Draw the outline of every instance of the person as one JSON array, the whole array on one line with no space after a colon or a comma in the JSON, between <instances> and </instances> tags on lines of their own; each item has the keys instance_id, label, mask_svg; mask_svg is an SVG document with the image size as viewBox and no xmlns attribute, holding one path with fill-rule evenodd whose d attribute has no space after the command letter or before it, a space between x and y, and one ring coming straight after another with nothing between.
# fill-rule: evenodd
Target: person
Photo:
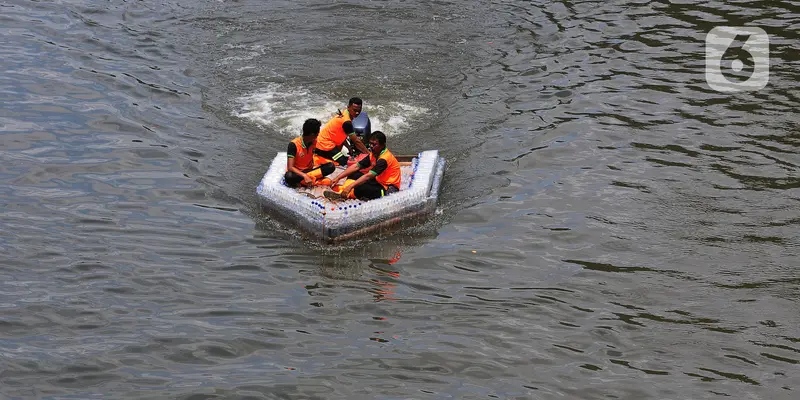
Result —
<instances>
[{"instance_id":1,"label":"person","mask_svg":"<svg viewBox=\"0 0 800 400\"><path fill-rule=\"evenodd\" d=\"M293 139L289 144L287 150L287 170L284 176L286 185L293 188L299 185L307 186L322 185L330 185L330 179L325 177L335 170L334 164L330 162L321 165L315 168L314 155L314 151L321 124L319 120L311 118L305 121L302 128L302 136Z\"/></svg>"},{"instance_id":2,"label":"person","mask_svg":"<svg viewBox=\"0 0 800 400\"><path fill-rule=\"evenodd\" d=\"M392 193L398 192L401 184L401 172L399 163L393 154L386 146L386 135L380 131L374 131L368 142L370 146L370 156L348 167L330 182L331 190L326 190L322 195L331 200L352 199L369 200L376 199ZM363 173L358 170L370 166L371 168L367 173ZM347 178L343 185L337 187L339 180Z\"/></svg>"},{"instance_id":3,"label":"person","mask_svg":"<svg viewBox=\"0 0 800 400\"><path fill-rule=\"evenodd\" d=\"M342 166L346 165L348 158L341 151L343 146L346 146L351 154L354 154L353 147L359 152L367 154L368 150L360 138L356 134L351 120L355 118L361 113L363 102L359 97L354 97L349 100L347 109L342 113L339 109L337 114L323 126L320 132L315 152L318 162L332 161ZM348 143L347 138L352 144Z\"/></svg>"}]
</instances>

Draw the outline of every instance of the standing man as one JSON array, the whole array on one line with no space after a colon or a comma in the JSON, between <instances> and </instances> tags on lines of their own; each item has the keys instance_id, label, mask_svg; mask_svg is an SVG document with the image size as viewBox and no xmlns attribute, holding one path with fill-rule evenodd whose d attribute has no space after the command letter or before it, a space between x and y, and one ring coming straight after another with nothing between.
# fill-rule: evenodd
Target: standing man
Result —
<instances>
[{"instance_id":1,"label":"standing man","mask_svg":"<svg viewBox=\"0 0 800 400\"><path fill-rule=\"evenodd\" d=\"M331 182L332 190L326 190L322 195L331 200L354 199L365 200L372 200L399 191L401 183L401 172L399 163L392 153L386 146L386 135L380 131L375 131L369 139L369 143L371 151L370 156L348 167ZM346 180L344 186L336 189L337 184L340 180L349 177L353 178ZM362 174L359 169L368 167L373 165L369 172Z\"/></svg>"},{"instance_id":2,"label":"standing man","mask_svg":"<svg viewBox=\"0 0 800 400\"><path fill-rule=\"evenodd\" d=\"M347 146L351 154L353 153L351 145L347 141L349 138L357 151L363 153L368 153L367 148L355 133L352 123L352 119L356 118L361 112L363 102L359 97L354 97L349 100L347 108L344 112L339 111L334 117L323 126L320 132L315 153L320 158L332 161L343 166L347 164L347 158L341 152L343 146Z\"/></svg>"},{"instance_id":3,"label":"standing man","mask_svg":"<svg viewBox=\"0 0 800 400\"><path fill-rule=\"evenodd\" d=\"M287 150L287 170L284 177L287 186L292 187L297 187L298 185L309 186L330 184L330 178L323 178L332 173L335 169L334 163L329 162L315 168L314 162L314 150L320 129L321 123L318 119L308 119L303 124L303 128L302 136L293 139L289 144Z\"/></svg>"}]
</instances>

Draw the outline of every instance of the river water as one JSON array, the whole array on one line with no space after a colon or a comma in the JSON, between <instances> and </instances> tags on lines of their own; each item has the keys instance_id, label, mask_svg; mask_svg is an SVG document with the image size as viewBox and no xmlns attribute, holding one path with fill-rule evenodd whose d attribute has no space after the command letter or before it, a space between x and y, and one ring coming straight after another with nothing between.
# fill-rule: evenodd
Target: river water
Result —
<instances>
[{"instance_id":1,"label":"river water","mask_svg":"<svg viewBox=\"0 0 800 400\"><path fill-rule=\"evenodd\" d=\"M669 1L268 1L5 1L0 6L1 257L0 274L0 398L207 399L213 398L370 399L608 399L795 399L800 391L800 116L800 4L796 1L707 2ZM254 190L268 165L309 116L324 119L357 95L397 154L437 148L449 160L437 214L427 223L384 237L333 247L311 243L260 210ZM760 91L729 93L710 89L704 74L706 33L719 24L758 26L770 34L770 83Z\"/></svg>"}]
</instances>

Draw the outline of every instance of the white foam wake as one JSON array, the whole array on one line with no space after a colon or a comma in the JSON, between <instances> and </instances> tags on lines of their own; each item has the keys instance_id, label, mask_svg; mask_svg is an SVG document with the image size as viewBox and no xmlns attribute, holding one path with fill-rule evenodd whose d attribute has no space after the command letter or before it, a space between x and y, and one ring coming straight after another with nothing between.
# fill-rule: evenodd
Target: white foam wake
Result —
<instances>
[{"instance_id":1,"label":"white foam wake","mask_svg":"<svg viewBox=\"0 0 800 400\"><path fill-rule=\"evenodd\" d=\"M241 108L237 111L233 111L233 115L271 128L289 137L297 136L301 131L303 122L309 118L318 118L324 123L335 114L337 109L343 110L346 106L347 99L332 99L325 96L320 96L304 88L292 88L279 84L271 84L257 92L239 98L237 102ZM425 108L399 102L377 103L370 102L369 98L363 97L364 103L364 108L369 114L373 131L379 130L384 132L387 136L395 136L403 134L408 129L410 122L429 111Z\"/></svg>"}]
</instances>

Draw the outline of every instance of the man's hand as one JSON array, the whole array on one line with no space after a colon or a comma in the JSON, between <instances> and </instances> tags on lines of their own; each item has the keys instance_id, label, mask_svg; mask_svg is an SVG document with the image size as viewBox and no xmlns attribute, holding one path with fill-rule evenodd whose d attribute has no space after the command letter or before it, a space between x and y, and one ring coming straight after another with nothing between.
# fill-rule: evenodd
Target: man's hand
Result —
<instances>
[{"instance_id":1,"label":"man's hand","mask_svg":"<svg viewBox=\"0 0 800 400\"><path fill-rule=\"evenodd\" d=\"M312 186L315 184L316 180L316 179L307 174L303 174L303 183L307 186Z\"/></svg>"}]
</instances>

